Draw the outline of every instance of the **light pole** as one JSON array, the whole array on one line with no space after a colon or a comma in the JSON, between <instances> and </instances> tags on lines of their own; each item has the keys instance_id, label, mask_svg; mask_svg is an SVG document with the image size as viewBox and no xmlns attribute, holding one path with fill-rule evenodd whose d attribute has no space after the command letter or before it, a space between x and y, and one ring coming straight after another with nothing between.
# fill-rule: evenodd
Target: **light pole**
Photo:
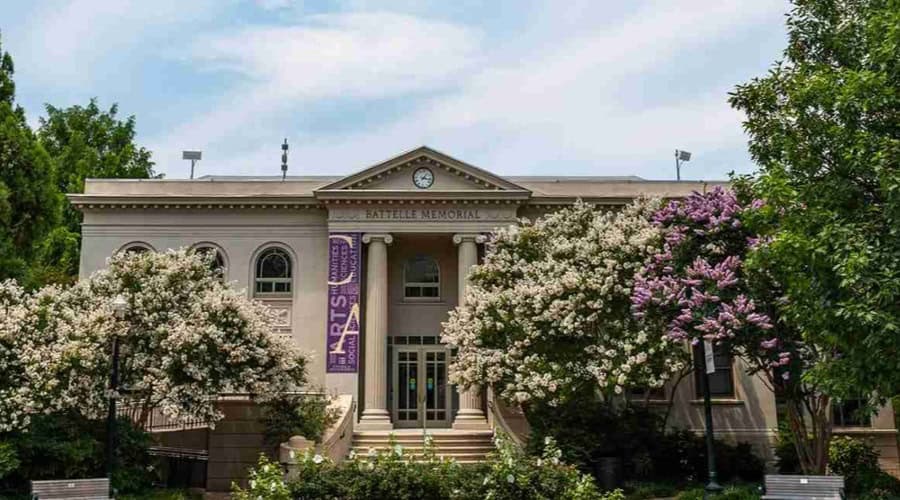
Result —
<instances>
[{"instance_id":1,"label":"light pole","mask_svg":"<svg viewBox=\"0 0 900 500\"><path fill-rule=\"evenodd\" d=\"M112 359L110 375L107 423L107 441L106 446L107 464L107 475L111 479L114 468L115 456L116 426L116 403L118 387L118 375L119 353L118 336L117 332L113 332L112 341ZM117 295L112 302L112 308L116 318L120 320L124 319L128 303L122 295Z\"/></svg>"},{"instance_id":2,"label":"light pole","mask_svg":"<svg viewBox=\"0 0 900 500\"><path fill-rule=\"evenodd\" d=\"M709 378L710 374L715 372L714 352L712 343L708 341L704 341L704 346L702 360L702 366L703 372L700 376L704 400L705 420L706 436L705 436L708 460L708 481L705 487L704 498L712 497L723 490L722 486L718 484L715 458L714 439L714 431L712 415L711 394L710 389Z\"/></svg>"},{"instance_id":3,"label":"light pole","mask_svg":"<svg viewBox=\"0 0 900 500\"><path fill-rule=\"evenodd\" d=\"M194 179L194 175L196 162L202 159L202 151L193 151L187 150L183 152L183 160L191 160L191 168L190 179Z\"/></svg>"},{"instance_id":4,"label":"light pole","mask_svg":"<svg viewBox=\"0 0 900 500\"><path fill-rule=\"evenodd\" d=\"M680 181L680 164L683 160L685 162L690 161L691 157L691 153L686 151L676 149L675 152L676 174L676 180Z\"/></svg>"}]
</instances>

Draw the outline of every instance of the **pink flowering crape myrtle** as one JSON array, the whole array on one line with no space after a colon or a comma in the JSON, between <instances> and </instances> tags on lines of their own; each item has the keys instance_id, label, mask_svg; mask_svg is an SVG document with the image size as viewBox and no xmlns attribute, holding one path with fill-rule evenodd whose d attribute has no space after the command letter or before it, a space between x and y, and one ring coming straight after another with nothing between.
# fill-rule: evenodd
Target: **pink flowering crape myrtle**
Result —
<instances>
[{"instance_id":1,"label":"pink flowering crape myrtle","mask_svg":"<svg viewBox=\"0 0 900 500\"><path fill-rule=\"evenodd\" d=\"M640 317L654 317L664 322L667 336L672 340L688 341L694 346L703 340L727 344L736 350L763 360L764 368L777 369L790 363L792 355L774 335L773 323L767 308L758 305L745 278L744 260L749 250L765 242L748 231L740 218L745 209L730 190L718 187L704 194L695 192L683 201L672 201L652 215L654 224L662 230L664 242L662 248L637 275L632 298L633 310ZM756 200L749 209L756 210L763 204ZM781 369L780 377L789 378L789 372Z\"/></svg>"}]
</instances>

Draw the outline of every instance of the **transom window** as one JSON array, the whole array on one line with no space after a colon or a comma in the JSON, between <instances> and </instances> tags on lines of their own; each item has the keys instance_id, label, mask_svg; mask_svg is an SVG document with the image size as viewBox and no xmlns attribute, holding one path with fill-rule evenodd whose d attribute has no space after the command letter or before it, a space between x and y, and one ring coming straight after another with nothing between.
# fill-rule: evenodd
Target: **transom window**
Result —
<instances>
[{"instance_id":1,"label":"transom window","mask_svg":"<svg viewBox=\"0 0 900 500\"><path fill-rule=\"evenodd\" d=\"M291 259L287 252L280 248L274 247L266 250L260 254L256 262L255 287L255 293L259 295L290 294L292 290L292 264Z\"/></svg>"},{"instance_id":2,"label":"transom window","mask_svg":"<svg viewBox=\"0 0 900 500\"><path fill-rule=\"evenodd\" d=\"M147 244L142 242L134 242L126 245L122 248L121 252L125 254L141 254L153 251L153 248Z\"/></svg>"},{"instance_id":3,"label":"transom window","mask_svg":"<svg viewBox=\"0 0 900 500\"><path fill-rule=\"evenodd\" d=\"M436 301L440 299L440 272L438 264L434 258L427 256L417 256L408 260L404 266L404 298L411 300L425 300Z\"/></svg>"}]
</instances>

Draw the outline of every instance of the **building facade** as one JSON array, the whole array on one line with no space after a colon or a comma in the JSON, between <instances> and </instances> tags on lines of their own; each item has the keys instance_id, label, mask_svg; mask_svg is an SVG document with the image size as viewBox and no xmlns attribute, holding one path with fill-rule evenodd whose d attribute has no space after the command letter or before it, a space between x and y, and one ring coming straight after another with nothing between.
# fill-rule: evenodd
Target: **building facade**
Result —
<instances>
[{"instance_id":1,"label":"building facade","mask_svg":"<svg viewBox=\"0 0 900 500\"><path fill-rule=\"evenodd\" d=\"M618 207L638 196L677 198L724 183L652 181L629 177L500 177L424 146L345 177L245 178L212 177L193 180L87 180L84 193L69 197L84 214L81 269L82 277L104 267L106 259L117 252L192 247L215 251L228 281L279 312L279 333L290 337L311 355L310 383L333 393L352 396L357 408L357 430L382 430L406 428L489 429L493 423L484 391L457 391L446 378L453 351L440 342L441 323L464 296L467 272L483 254L484 235L496 228L517 223L520 217L534 218L580 199L602 206ZM759 377L746 375L739 361L719 356L713 383L717 435L728 439L752 442L768 459L778 424L776 400ZM896 472L897 452L892 410L886 408L868 422L842 421L838 431L868 435L877 438L886 467ZM677 386L671 425L700 431L703 427L702 403L693 377ZM663 392L638 396L654 404L672 395L672 387Z\"/></svg>"}]
</instances>

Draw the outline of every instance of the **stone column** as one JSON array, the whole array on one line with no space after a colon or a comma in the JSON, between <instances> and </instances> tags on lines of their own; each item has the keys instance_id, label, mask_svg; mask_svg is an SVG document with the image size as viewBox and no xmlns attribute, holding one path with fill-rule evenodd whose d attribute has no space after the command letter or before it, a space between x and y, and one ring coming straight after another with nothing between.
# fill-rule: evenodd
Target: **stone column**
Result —
<instances>
[{"instance_id":1,"label":"stone column","mask_svg":"<svg viewBox=\"0 0 900 500\"><path fill-rule=\"evenodd\" d=\"M481 392L479 387L474 387L467 390L459 390L459 410L452 425L453 429L464 430L485 430L489 428L482 406ZM484 242L484 236L477 234L455 234L452 239L458 248L458 305L465 304L466 289L468 282L468 275L472 267L477 264L477 244Z\"/></svg>"},{"instance_id":2,"label":"stone column","mask_svg":"<svg viewBox=\"0 0 900 500\"><path fill-rule=\"evenodd\" d=\"M387 392L387 361L388 307L388 275L387 246L394 240L390 234L365 234L361 240L369 245L366 270L367 274L365 324L365 395L364 410L359 423L359 430L385 430L393 428L389 412L386 408Z\"/></svg>"}]
</instances>

